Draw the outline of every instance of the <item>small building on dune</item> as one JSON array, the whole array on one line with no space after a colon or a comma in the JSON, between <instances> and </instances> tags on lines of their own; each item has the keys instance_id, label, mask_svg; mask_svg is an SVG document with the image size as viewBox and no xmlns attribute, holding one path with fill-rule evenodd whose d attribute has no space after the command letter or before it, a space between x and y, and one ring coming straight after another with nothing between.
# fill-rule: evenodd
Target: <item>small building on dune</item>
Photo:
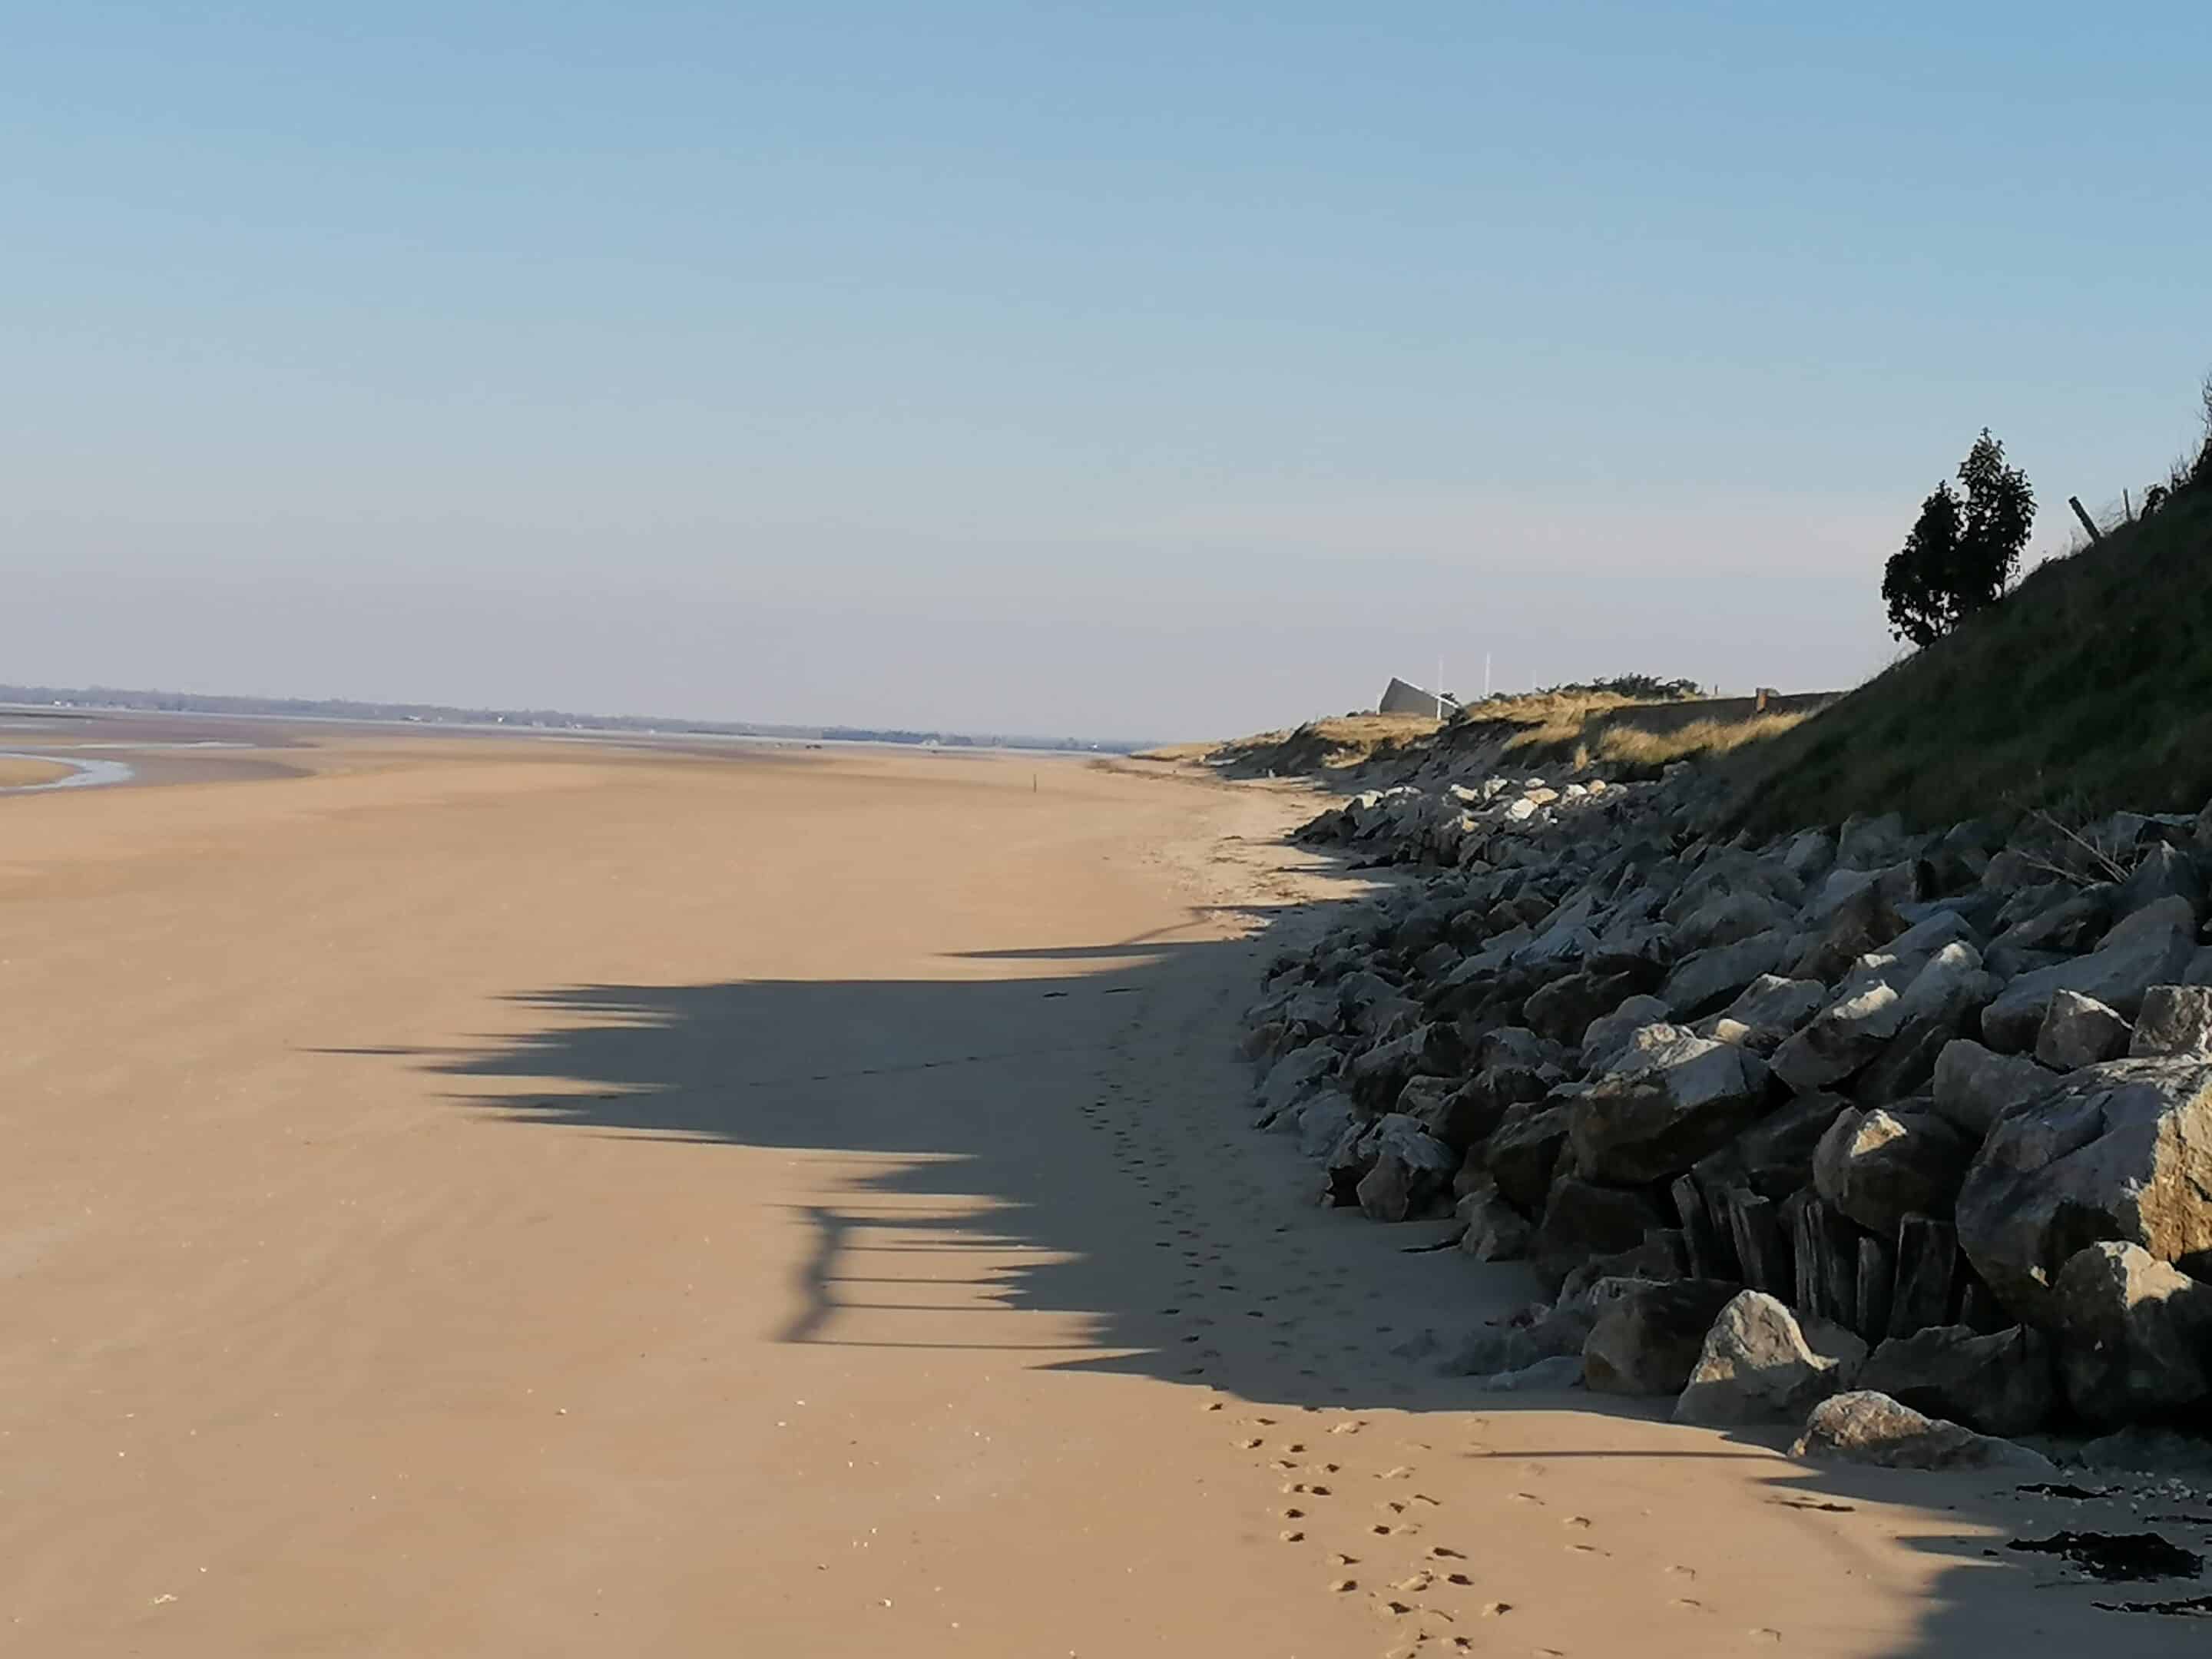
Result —
<instances>
[{"instance_id":1,"label":"small building on dune","mask_svg":"<svg viewBox=\"0 0 2212 1659\"><path fill-rule=\"evenodd\" d=\"M1458 711L1460 705L1453 700L1421 689L1393 676L1376 706L1376 712L1384 714L1418 714L1448 717Z\"/></svg>"}]
</instances>

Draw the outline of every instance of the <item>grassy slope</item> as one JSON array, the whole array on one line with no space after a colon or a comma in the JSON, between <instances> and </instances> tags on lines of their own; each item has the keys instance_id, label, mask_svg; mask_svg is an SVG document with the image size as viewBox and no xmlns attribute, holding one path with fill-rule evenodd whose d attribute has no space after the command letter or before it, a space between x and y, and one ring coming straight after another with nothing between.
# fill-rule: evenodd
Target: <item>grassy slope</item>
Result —
<instances>
[{"instance_id":1,"label":"grassy slope","mask_svg":"<svg viewBox=\"0 0 2212 1659\"><path fill-rule=\"evenodd\" d=\"M2038 567L2002 603L1793 731L1739 753L1746 822L1762 830L1839 820L1851 812L1896 809L1923 827L2016 806L2096 813L2116 809L2194 811L2212 795L2212 488L2181 495L2156 517L2117 531L2092 550Z\"/></svg>"}]
</instances>

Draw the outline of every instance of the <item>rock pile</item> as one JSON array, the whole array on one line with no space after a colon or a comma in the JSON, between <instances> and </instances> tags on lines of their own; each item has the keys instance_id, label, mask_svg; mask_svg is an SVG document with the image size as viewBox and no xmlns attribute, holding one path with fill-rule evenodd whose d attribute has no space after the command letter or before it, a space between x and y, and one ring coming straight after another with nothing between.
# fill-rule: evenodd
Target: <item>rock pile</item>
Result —
<instances>
[{"instance_id":1,"label":"rock pile","mask_svg":"<svg viewBox=\"0 0 2212 1659\"><path fill-rule=\"evenodd\" d=\"M1350 913L1308 950L1276 958L1249 1019L1248 1053L1263 1066L1259 1117L1320 1163L1322 1198L1386 1221L1457 1212L1468 1255L1530 1261L1551 1302L1469 1340L1454 1364L1492 1387L1557 1386L1577 1355L1589 1387L1679 1395L1686 1421L1806 1420L1808 1448L1899 1460L2005 1462L1988 1440L2058 1425L2212 1424L2212 951L2198 943L2212 868L2212 818L2121 814L2052 845L2048 826L1974 822L1916 836L1893 817L1859 818L1762 844L1717 836L1694 777L1621 786L1495 776L1362 794L1300 833L1422 874Z\"/></svg>"}]
</instances>

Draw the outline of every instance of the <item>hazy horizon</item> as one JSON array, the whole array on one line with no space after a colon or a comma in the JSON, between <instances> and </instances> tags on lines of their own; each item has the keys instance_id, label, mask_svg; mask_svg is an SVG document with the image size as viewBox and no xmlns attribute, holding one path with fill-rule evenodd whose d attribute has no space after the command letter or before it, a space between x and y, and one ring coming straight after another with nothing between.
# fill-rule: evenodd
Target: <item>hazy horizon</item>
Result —
<instances>
[{"instance_id":1,"label":"hazy horizon","mask_svg":"<svg viewBox=\"0 0 2212 1659\"><path fill-rule=\"evenodd\" d=\"M1412 4L1376 22L1305 3L1193 17L1175 8L574 6L394 3L369 16L312 17L267 3L197 18L153 7L17 7L5 69L11 416L0 459L0 562L12 620L0 681L1118 738L1219 736L1371 703L1388 677L1510 689L1629 671L1802 690L1852 684L1893 658L1876 588L1923 496L1989 425L2039 490L2038 556L2070 539L2069 494L2100 509L2154 478L2189 441L2212 342L2203 313L2212 226L2192 210L2212 16L2168 3L2128 30L2058 6L1874 7L1817 18L1744 8Z\"/></svg>"}]
</instances>

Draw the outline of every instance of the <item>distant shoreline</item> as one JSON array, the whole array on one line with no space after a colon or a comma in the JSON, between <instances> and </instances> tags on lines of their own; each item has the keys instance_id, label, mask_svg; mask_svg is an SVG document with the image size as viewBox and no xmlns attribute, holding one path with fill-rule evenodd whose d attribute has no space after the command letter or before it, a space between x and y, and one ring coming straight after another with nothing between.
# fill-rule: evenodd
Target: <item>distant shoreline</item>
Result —
<instances>
[{"instance_id":1,"label":"distant shoreline","mask_svg":"<svg viewBox=\"0 0 2212 1659\"><path fill-rule=\"evenodd\" d=\"M590 714L550 709L474 708L447 705L200 694L95 686L77 688L0 684L0 711L33 714L117 713L205 715L582 733L730 738L774 742L865 743L902 746L1123 755L1151 745L1149 741L1091 741L1074 738L831 725L816 726L707 720L671 716Z\"/></svg>"}]
</instances>

